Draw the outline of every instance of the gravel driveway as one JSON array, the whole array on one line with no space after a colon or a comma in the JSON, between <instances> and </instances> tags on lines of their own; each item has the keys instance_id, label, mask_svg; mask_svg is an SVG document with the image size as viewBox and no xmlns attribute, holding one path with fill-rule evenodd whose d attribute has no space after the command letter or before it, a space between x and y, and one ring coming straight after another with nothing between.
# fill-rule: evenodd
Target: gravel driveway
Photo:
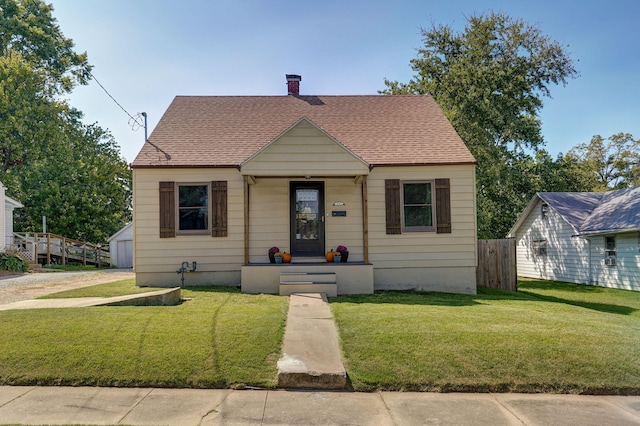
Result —
<instances>
[{"instance_id":1,"label":"gravel driveway","mask_svg":"<svg viewBox=\"0 0 640 426\"><path fill-rule=\"evenodd\" d=\"M52 293L67 290L126 279L135 278L135 275L131 269L108 269L106 270L71 272L39 272L29 273L17 276L13 275L0 275L0 304L12 303L24 300L29 300Z\"/></svg>"}]
</instances>

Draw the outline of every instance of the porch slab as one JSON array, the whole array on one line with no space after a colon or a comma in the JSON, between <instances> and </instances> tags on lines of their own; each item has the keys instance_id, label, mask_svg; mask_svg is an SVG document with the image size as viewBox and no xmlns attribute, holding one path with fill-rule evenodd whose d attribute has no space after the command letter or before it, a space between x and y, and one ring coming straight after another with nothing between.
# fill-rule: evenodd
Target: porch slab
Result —
<instances>
[{"instance_id":1,"label":"porch slab","mask_svg":"<svg viewBox=\"0 0 640 426\"><path fill-rule=\"evenodd\" d=\"M348 294L374 294L373 265L355 262L339 263L328 263L323 263L256 264L249 264L241 266L241 288L243 293L253 293L280 294L281 275L291 273L336 273L337 295Z\"/></svg>"}]
</instances>

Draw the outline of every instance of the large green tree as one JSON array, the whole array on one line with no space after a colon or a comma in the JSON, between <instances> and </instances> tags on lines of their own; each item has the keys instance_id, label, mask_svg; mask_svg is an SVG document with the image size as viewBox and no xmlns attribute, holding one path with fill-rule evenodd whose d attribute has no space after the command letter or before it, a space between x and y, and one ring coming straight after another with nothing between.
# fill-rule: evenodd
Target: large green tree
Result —
<instances>
[{"instance_id":1,"label":"large green tree","mask_svg":"<svg viewBox=\"0 0 640 426\"><path fill-rule=\"evenodd\" d=\"M562 46L543 34L539 28L501 13L472 15L463 31L458 33L449 26L435 24L429 29L422 29L423 46L410 64L416 75L407 83L385 80L385 94L428 94L434 97L478 162L477 174L478 226L478 238L500 238L505 235L526 203L537 190L546 190L535 185L536 180L523 180L523 171L532 170L531 164L549 159L532 157L529 153L538 151L544 144L539 115L545 96L550 96L551 85L564 84L577 75L573 62Z\"/></svg>"},{"instance_id":2,"label":"large green tree","mask_svg":"<svg viewBox=\"0 0 640 426\"><path fill-rule=\"evenodd\" d=\"M85 53L75 53L72 39L64 37L52 13L52 7L40 0L0 0L0 180L9 187L9 193L25 204L25 208L16 212L16 231L41 231L41 216L47 215L48 231L73 238L95 242L103 241L122 226L130 217L130 198L131 174L111 135L96 124L86 125L80 121L82 114L68 104L64 96L77 85L88 83L91 69Z\"/></svg>"},{"instance_id":3,"label":"large green tree","mask_svg":"<svg viewBox=\"0 0 640 426\"><path fill-rule=\"evenodd\" d=\"M620 132L605 139L599 135L594 135L590 142L577 145L568 152L567 156L575 159L582 174L591 180L593 190L603 191L640 185L640 140L635 140L631 134Z\"/></svg>"}]
</instances>

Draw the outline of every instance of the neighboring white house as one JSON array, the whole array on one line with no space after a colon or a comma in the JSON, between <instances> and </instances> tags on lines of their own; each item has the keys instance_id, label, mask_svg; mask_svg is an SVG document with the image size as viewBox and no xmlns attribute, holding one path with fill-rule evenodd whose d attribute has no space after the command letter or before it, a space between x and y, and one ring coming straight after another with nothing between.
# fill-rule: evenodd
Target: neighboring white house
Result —
<instances>
[{"instance_id":1,"label":"neighboring white house","mask_svg":"<svg viewBox=\"0 0 640 426\"><path fill-rule=\"evenodd\" d=\"M640 291L640 187L595 193L566 192L536 193L507 236L516 239L517 265L520 276Z\"/></svg>"},{"instance_id":2,"label":"neighboring white house","mask_svg":"<svg viewBox=\"0 0 640 426\"><path fill-rule=\"evenodd\" d=\"M21 203L6 195L6 188L0 181L0 252L3 251L13 243L13 234L14 230L13 225L13 213L14 209L24 207Z\"/></svg>"},{"instance_id":3,"label":"neighboring white house","mask_svg":"<svg viewBox=\"0 0 640 426\"><path fill-rule=\"evenodd\" d=\"M110 248L110 253L111 265L120 268L131 268L133 265L133 233L132 222L130 222L110 237L108 240Z\"/></svg>"},{"instance_id":4,"label":"neighboring white house","mask_svg":"<svg viewBox=\"0 0 640 426\"><path fill-rule=\"evenodd\" d=\"M477 257L475 183L475 160L432 97L416 95L306 96L299 94L300 76L287 75L288 96L178 96L171 103L133 163L134 257L137 285L170 286L181 283L176 271L197 262L197 269L185 276L185 285L240 285L245 293L282 293L295 282L337 285L337 294L371 293L376 289L411 289L475 294ZM341 245L348 247L348 263L326 264L324 253ZM268 249L274 246L294 255L292 264L270 264Z\"/></svg>"}]
</instances>

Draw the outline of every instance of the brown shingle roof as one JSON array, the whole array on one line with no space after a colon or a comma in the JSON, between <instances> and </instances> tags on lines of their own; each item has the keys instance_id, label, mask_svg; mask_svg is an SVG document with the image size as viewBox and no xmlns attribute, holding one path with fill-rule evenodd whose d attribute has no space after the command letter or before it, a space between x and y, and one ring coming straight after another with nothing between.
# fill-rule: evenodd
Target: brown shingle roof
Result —
<instances>
[{"instance_id":1,"label":"brown shingle roof","mask_svg":"<svg viewBox=\"0 0 640 426\"><path fill-rule=\"evenodd\" d=\"M431 96L408 95L404 96L366 95L362 96L179 96L174 99L134 161L131 167L214 167L237 166L279 135L302 117L306 117L371 165L412 164L461 164L476 163L473 157Z\"/></svg>"}]
</instances>

